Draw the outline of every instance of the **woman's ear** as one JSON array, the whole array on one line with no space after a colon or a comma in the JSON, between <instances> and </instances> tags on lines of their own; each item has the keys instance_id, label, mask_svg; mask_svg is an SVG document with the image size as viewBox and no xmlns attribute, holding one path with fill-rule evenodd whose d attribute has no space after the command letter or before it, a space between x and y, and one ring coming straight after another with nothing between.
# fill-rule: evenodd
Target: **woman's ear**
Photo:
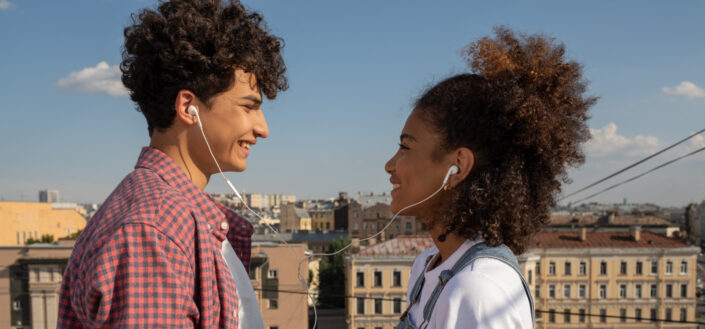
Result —
<instances>
[{"instance_id":1,"label":"woman's ear","mask_svg":"<svg viewBox=\"0 0 705 329\"><path fill-rule=\"evenodd\" d=\"M175 119L187 125L197 124L197 118L193 115L188 112L188 106L193 105L200 109L198 103L197 98L194 93L188 90L180 90L177 94L174 105L174 110L176 113L176 117Z\"/></svg>"},{"instance_id":2,"label":"woman's ear","mask_svg":"<svg viewBox=\"0 0 705 329\"><path fill-rule=\"evenodd\" d=\"M454 158L454 163L458 168L458 173L451 175L448 183L450 188L453 188L462 182L468 175L474 166L474 153L469 149L465 147L458 148L453 154Z\"/></svg>"}]
</instances>

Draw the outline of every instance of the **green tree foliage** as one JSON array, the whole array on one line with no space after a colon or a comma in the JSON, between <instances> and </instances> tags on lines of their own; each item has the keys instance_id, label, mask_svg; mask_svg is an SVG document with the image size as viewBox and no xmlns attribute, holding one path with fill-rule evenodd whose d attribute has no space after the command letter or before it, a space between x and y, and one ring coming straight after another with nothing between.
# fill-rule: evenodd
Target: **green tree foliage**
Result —
<instances>
[{"instance_id":1,"label":"green tree foliage","mask_svg":"<svg viewBox=\"0 0 705 329\"><path fill-rule=\"evenodd\" d=\"M48 243L52 244L56 242L53 235L49 234L45 234L40 237L40 239L29 238L25 241L25 245L28 245L38 243Z\"/></svg>"},{"instance_id":2,"label":"green tree foliage","mask_svg":"<svg viewBox=\"0 0 705 329\"><path fill-rule=\"evenodd\" d=\"M79 230L73 233L66 237L72 239L77 239L82 232L82 229L79 229Z\"/></svg>"},{"instance_id":3,"label":"green tree foliage","mask_svg":"<svg viewBox=\"0 0 705 329\"><path fill-rule=\"evenodd\" d=\"M333 256L326 256L321 260L319 268L319 293L316 305L320 308L345 308L345 288L344 257L345 251ZM332 253L350 244L350 239L344 236L333 241L329 247L326 253Z\"/></svg>"}]
</instances>

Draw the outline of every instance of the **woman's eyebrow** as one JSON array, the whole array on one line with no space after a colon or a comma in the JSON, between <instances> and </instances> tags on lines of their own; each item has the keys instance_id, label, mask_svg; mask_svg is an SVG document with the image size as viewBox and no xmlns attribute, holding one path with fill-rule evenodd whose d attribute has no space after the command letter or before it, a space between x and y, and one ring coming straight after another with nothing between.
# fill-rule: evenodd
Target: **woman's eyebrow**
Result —
<instances>
[{"instance_id":1,"label":"woman's eyebrow","mask_svg":"<svg viewBox=\"0 0 705 329\"><path fill-rule=\"evenodd\" d=\"M409 134L404 133L400 135L400 141L405 141L403 140L408 139L412 141L416 141L416 140L413 136Z\"/></svg>"}]
</instances>

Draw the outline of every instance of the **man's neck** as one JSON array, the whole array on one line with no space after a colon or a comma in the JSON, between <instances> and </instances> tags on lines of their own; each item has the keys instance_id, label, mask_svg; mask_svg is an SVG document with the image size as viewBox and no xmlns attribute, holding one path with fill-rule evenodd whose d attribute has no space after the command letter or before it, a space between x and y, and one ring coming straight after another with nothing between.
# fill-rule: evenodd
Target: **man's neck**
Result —
<instances>
[{"instance_id":1,"label":"man's neck","mask_svg":"<svg viewBox=\"0 0 705 329\"><path fill-rule=\"evenodd\" d=\"M168 132L159 132L155 131L152 136L150 146L161 151L172 159L181 169L187 176L200 190L204 190L209 180L209 175L206 175L195 163L188 150L184 135L179 135L175 136Z\"/></svg>"}]
</instances>

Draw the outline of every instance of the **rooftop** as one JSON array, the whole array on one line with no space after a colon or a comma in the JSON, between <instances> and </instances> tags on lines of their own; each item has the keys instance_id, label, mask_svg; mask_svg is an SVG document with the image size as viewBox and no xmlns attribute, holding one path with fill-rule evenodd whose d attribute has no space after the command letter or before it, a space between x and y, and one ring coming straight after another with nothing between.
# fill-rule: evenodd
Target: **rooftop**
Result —
<instances>
[{"instance_id":1,"label":"rooftop","mask_svg":"<svg viewBox=\"0 0 705 329\"><path fill-rule=\"evenodd\" d=\"M681 248L688 247L688 245L675 238L670 238L663 235L647 231L641 230L639 241L634 241L630 232L586 232L586 240L581 242L578 231L568 232L541 232L537 234L527 248L551 249L552 248Z\"/></svg>"},{"instance_id":2,"label":"rooftop","mask_svg":"<svg viewBox=\"0 0 705 329\"><path fill-rule=\"evenodd\" d=\"M434 243L429 235L410 235L408 236L399 236L393 239L389 240L370 246L362 248L356 255L360 256L415 256L427 249L434 246Z\"/></svg>"},{"instance_id":3,"label":"rooftop","mask_svg":"<svg viewBox=\"0 0 705 329\"><path fill-rule=\"evenodd\" d=\"M627 226L631 225L654 226L669 226L674 224L664 219L653 216L622 216L618 215L611 218L609 216L587 215L574 216L568 215L554 215L550 217L550 225L596 225L610 225Z\"/></svg>"}]
</instances>

